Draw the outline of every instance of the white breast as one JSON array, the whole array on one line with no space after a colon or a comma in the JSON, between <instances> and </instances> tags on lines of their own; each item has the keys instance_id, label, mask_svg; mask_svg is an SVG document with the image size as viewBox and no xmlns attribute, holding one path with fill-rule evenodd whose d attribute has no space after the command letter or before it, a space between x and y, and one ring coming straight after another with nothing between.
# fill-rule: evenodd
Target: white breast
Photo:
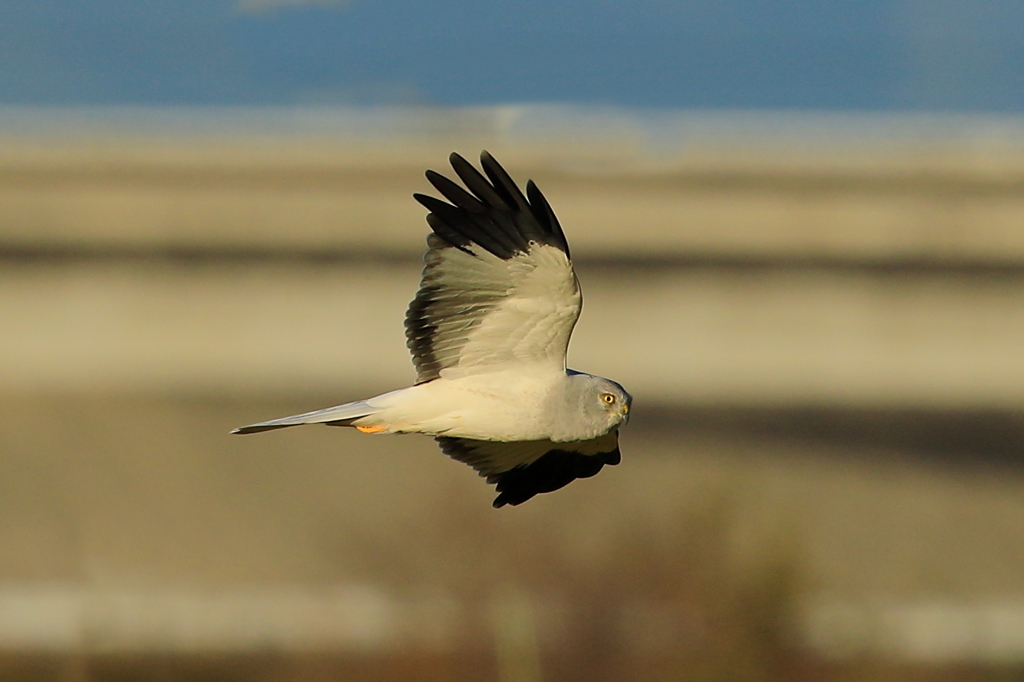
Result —
<instances>
[{"instance_id":1,"label":"white breast","mask_svg":"<svg viewBox=\"0 0 1024 682\"><path fill-rule=\"evenodd\" d=\"M544 409L545 401L550 392L561 388L560 383L568 380L564 372L553 372L548 368L540 368L536 371L525 371L521 364L515 370L436 380L383 395L366 401L383 410L373 416L373 423L380 424L393 433L419 433L485 440L511 441L548 439Z\"/></svg>"}]
</instances>

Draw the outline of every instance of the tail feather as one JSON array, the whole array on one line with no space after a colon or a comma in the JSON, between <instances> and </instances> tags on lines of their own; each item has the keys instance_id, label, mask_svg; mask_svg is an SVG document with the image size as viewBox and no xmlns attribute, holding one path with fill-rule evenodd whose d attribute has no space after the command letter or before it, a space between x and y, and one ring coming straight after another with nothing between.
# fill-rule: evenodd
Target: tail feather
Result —
<instances>
[{"instance_id":1,"label":"tail feather","mask_svg":"<svg viewBox=\"0 0 1024 682\"><path fill-rule=\"evenodd\" d=\"M375 407L364 401L354 402L302 414L285 417L233 429L232 434L246 434L255 433L293 426L320 423L338 426L350 426L352 421L378 412L381 408Z\"/></svg>"}]
</instances>

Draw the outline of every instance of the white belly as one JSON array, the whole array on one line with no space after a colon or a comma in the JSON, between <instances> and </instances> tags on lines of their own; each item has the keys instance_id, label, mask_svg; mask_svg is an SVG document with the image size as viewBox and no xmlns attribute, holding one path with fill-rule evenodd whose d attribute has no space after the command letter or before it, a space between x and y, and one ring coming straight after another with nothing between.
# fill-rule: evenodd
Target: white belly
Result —
<instances>
[{"instance_id":1,"label":"white belly","mask_svg":"<svg viewBox=\"0 0 1024 682\"><path fill-rule=\"evenodd\" d=\"M500 441L541 440L549 437L544 404L552 390L558 390L567 377L564 373L526 373L518 372L482 374L454 379L440 379L372 398L366 402L383 410L356 423L360 425L382 426L387 433L415 433Z\"/></svg>"}]
</instances>

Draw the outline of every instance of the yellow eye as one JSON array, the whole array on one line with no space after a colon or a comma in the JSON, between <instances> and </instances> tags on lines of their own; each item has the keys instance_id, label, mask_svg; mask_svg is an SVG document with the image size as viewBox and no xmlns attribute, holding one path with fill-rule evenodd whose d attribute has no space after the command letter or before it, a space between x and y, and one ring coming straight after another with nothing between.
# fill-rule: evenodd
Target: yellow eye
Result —
<instances>
[{"instance_id":1,"label":"yellow eye","mask_svg":"<svg viewBox=\"0 0 1024 682\"><path fill-rule=\"evenodd\" d=\"M601 398L603 402L610 405L615 403L616 399L614 395L609 393L602 393Z\"/></svg>"}]
</instances>

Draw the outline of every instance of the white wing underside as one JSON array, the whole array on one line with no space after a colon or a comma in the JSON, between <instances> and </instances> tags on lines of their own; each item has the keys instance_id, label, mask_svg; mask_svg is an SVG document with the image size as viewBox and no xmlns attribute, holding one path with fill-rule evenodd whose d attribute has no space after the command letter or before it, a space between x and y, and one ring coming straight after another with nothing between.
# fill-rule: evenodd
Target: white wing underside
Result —
<instances>
[{"instance_id":1,"label":"white wing underside","mask_svg":"<svg viewBox=\"0 0 1024 682\"><path fill-rule=\"evenodd\" d=\"M531 242L529 250L504 260L475 244L460 250L431 234L421 288L409 311L411 316L417 308L428 331L419 347L411 344L420 383L441 376L450 378L512 368L516 364L540 365L553 371L564 371L567 347L572 330L580 314L582 301L579 286L568 257L557 247Z\"/></svg>"}]
</instances>

